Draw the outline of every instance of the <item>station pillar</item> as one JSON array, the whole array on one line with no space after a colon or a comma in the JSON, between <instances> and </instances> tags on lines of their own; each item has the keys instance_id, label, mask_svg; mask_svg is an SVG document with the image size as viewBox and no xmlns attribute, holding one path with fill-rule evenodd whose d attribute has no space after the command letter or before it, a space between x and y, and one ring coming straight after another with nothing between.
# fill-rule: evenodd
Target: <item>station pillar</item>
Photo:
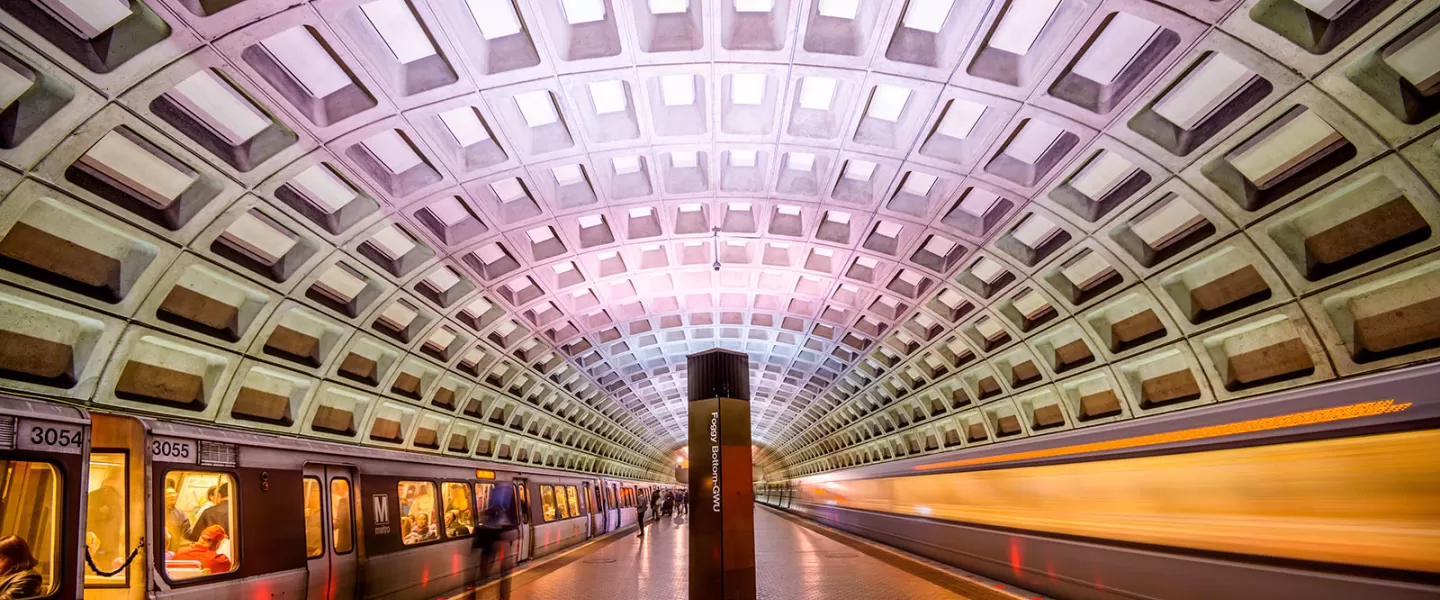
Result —
<instances>
[{"instance_id":1,"label":"station pillar","mask_svg":"<svg viewBox=\"0 0 1440 600\"><path fill-rule=\"evenodd\" d=\"M688 472L689 496L689 596L690 600L756 600L756 574L755 570L749 375L748 355L717 349L688 356L689 432L690 463Z\"/></svg>"}]
</instances>

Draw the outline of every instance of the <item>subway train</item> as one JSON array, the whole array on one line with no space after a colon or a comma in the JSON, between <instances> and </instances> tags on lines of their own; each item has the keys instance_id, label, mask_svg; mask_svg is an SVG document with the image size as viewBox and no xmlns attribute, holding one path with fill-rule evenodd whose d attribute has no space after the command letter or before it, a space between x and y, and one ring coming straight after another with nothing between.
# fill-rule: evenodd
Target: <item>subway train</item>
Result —
<instances>
[{"instance_id":1,"label":"subway train","mask_svg":"<svg viewBox=\"0 0 1440 600\"><path fill-rule=\"evenodd\" d=\"M348 445L81 408L52 402L0 395L0 531L27 539L39 563L43 599L256 599L330 600L355 598L397 600L428 598L477 582L481 558L472 536L486 519L518 523L518 534L497 553L507 567L561 551L594 537L635 526L635 498L648 494L656 484L519 466Z\"/></svg>"},{"instance_id":2,"label":"subway train","mask_svg":"<svg viewBox=\"0 0 1440 600\"><path fill-rule=\"evenodd\" d=\"M1228 404L1183 411L1139 421L1114 423L1038 437L792 479L776 478L755 484L756 501L995 580L1064 600L1164 599L1169 600L1283 599L1412 600L1440 598L1440 429L1440 363Z\"/></svg>"}]
</instances>

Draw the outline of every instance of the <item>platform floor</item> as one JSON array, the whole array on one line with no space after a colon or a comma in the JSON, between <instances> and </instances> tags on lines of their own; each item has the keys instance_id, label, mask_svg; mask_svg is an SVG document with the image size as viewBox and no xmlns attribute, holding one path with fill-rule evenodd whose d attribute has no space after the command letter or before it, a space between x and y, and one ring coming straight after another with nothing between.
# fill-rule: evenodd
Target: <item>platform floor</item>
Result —
<instances>
[{"instance_id":1,"label":"platform floor","mask_svg":"<svg viewBox=\"0 0 1440 600\"><path fill-rule=\"evenodd\" d=\"M806 524L768 508L755 507L757 582L759 600L859 600L878 599L937 600L990 600L1016 597L984 587L868 544ZM688 594L688 524L684 518L664 518L648 525L643 540L632 532L598 540L508 577L508 594L502 594L500 582L492 582L475 590L448 596L448 600L544 600L567 599L604 600L684 600Z\"/></svg>"}]
</instances>

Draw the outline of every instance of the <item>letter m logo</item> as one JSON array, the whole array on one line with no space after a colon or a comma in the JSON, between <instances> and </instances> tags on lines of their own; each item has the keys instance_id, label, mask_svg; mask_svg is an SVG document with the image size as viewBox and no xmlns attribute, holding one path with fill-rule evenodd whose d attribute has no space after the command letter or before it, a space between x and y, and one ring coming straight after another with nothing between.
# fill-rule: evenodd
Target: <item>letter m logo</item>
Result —
<instances>
[{"instance_id":1,"label":"letter m logo","mask_svg":"<svg viewBox=\"0 0 1440 600\"><path fill-rule=\"evenodd\" d=\"M375 525L388 525L389 521L388 502L388 494L373 494L374 518Z\"/></svg>"}]
</instances>

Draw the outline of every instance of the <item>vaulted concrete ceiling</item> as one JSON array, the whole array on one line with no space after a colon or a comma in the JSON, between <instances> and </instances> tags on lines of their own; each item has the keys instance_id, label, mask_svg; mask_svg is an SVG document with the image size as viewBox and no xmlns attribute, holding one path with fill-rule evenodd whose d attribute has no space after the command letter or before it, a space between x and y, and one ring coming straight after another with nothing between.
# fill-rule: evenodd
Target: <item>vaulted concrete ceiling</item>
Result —
<instances>
[{"instance_id":1,"label":"vaulted concrete ceiling","mask_svg":"<svg viewBox=\"0 0 1440 600\"><path fill-rule=\"evenodd\" d=\"M823 422L837 429L888 403L942 398L939 414L963 408L955 395L1021 397L1082 373L1121 378L1125 359L1187 368L1206 401L1231 397L1226 360L1291 339L1289 359L1316 358L1308 383L1337 375L1323 349L1350 335L1321 321L1300 298L1433 249L1433 239L1403 238L1440 215L1431 190L1437 155L1421 138L1435 123L1434 2L1314 0L645 0L92 0L18 0L5 4L0 99L26 109L0 152L10 197L0 217L91 249L49 261L17 245L0 277L41 293L27 302L80 307L172 335L167 343L221 349L215 387L264 362L297 370L297 380L329 382L411 402L396 380L467 382L515 401L567 398L626 430L623 443L651 468L685 438L685 355L718 346L751 354L755 440L788 453ZM1326 256L1324 236L1397 195L1413 205L1391 238L1364 240ZM106 356L148 351L106 324L86 348L102 367L77 366L81 397L113 397L114 372L96 387ZM300 368L266 349L276 327L304 328L347 349ZM1216 326L1240 322L1263 332L1228 337L1239 346L1211 347ZM184 351L153 350L157 361L184 372ZM102 273L66 261L87 257L120 265ZM209 310L186 305L181 287L209 300ZM1085 407L1075 403L1060 418L1078 424ZM454 412L480 428L490 415ZM1357 268L1345 260L1383 246ZM389 373L371 383L356 372Z\"/></svg>"}]
</instances>

